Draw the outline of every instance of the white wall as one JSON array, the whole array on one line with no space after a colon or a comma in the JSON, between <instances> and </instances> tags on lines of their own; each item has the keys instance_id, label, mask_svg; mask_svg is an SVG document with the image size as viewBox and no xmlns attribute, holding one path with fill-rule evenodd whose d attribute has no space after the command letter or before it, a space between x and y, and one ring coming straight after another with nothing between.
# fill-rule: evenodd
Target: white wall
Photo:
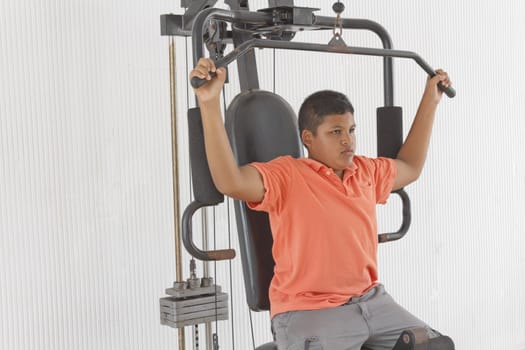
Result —
<instances>
[{"instance_id":1,"label":"white wall","mask_svg":"<svg viewBox=\"0 0 525 350\"><path fill-rule=\"evenodd\" d=\"M159 36L159 15L167 12L182 13L178 1L2 0L0 6L0 349L172 349L177 347L177 331L159 324L158 300L175 279L169 102L168 39ZM426 167L420 180L408 188L412 203L413 223L406 238L380 247L381 280L403 305L441 331L453 337L458 349L525 349L525 205L525 158L523 147L525 96L522 67L525 57L525 5L519 1L379 1L345 2L345 16L368 18L381 23L390 33L396 48L416 51L432 65L449 70L459 95L454 100L443 98ZM296 109L306 94L323 87L345 91L356 105L361 153L374 155L374 109L381 104L381 60L364 58L276 52L276 88ZM235 341L232 345L232 326L227 322L218 323L221 349L250 348L249 313L245 305L240 260L232 261L232 288L229 281L229 263L217 263L217 281L232 295ZM185 114L194 97L187 95L186 39L177 38L177 62L181 203L184 208L190 201ZM405 125L409 125L424 83L424 73L412 62L395 62L395 103L404 107ZM210 212L219 246L227 246L228 212L233 215L230 201ZM262 88L272 89L272 51L258 52ZM254 313L255 341L259 344L270 339L268 315ZM395 200L381 212L381 229L397 229L399 210ZM378 41L372 34L344 34L347 44L378 46ZM296 5L322 7L320 14L331 15L332 1L296 1ZM234 82L225 91L228 100L238 91ZM252 2L252 9L266 7L266 1ZM329 34L309 36L329 41ZM189 256L185 255L184 271L187 277ZM236 231L231 227L234 248Z\"/></svg>"}]
</instances>

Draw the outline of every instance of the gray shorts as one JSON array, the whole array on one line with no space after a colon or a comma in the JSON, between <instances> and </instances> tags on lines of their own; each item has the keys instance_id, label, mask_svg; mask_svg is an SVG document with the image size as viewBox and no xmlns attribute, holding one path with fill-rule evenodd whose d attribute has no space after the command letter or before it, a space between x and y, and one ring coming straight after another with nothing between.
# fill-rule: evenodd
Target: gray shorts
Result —
<instances>
[{"instance_id":1,"label":"gray shorts","mask_svg":"<svg viewBox=\"0 0 525 350\"><path fill-rule=\"evenodd\" d=\"M403 330L416 327L428 327L426 324L411 314L394 301L392 297L387 293L381 284L359 297L352 298L345 304L335 308L307 311L294 311L282 313L272 317L272 330L279 350L316 350L320 349L329 350L391 350L395 344Z\"/></svg>"}]
</instances>

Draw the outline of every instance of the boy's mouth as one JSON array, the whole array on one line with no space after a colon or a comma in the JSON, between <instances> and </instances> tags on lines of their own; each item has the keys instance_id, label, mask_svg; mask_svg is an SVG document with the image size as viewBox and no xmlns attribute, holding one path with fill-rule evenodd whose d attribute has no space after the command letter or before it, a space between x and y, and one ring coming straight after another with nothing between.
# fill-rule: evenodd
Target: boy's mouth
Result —
<instances>
[{"instance_id":1,"label":"boy's mouth","mask_svg":"<svg viewBox=\"0 0 525 350\"><path fill-rule=\"evenodd\" d=\"M354 155L354 151L350 148L345 148L340 152L345 155L352 156Z\"/></svg>"}]
</instances>

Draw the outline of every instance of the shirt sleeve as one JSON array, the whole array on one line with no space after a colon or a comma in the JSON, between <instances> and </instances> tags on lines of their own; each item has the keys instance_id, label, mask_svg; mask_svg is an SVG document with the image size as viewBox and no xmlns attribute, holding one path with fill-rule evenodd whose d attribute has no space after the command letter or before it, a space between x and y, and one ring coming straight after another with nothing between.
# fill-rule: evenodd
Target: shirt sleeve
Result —
<instances>
[{"instance_id":1,"label":"shirt sleeve","mask_svg":"<svg viewBox=\"0 0 525 350\"><path fill-rule=\"evenodd\" d=\"M397 172L397 169L395 165L395 161L393 159L382 157L372 159L374 166L374 170L373 174L374 178L376 193L376 202L380 204L385 204L393 188L394 183Z\"/></svg>"},{"instance_id":2,"label":"shirt sleeve","mask_svg":"<svg viewBox=\"0 0 525 350\"><path fill-rule=\"evenodd\" d=\"M290 185L291 174L293 169L292 163L294 159L288 156L279 157L269 162L262 163L258 162L251 163L248 165L255 167L262 176L265 193L262 202L247 202L248 208L259 211L278 211L282 208L282 204Z\"/></svg>"}]
</instances>

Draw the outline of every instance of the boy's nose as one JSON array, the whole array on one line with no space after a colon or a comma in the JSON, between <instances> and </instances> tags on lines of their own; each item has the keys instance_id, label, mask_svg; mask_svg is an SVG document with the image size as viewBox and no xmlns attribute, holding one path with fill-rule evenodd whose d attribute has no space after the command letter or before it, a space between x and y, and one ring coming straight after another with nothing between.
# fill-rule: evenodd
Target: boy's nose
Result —
<instances>
[{"instance_id":1,"label":"boy's nose","mask_svg":"<svg viewBox=\"0 0 525 350\"><path fill-rule=\"evenodd\" d=\"M352 134L348 134L343 136L342 136L341 140L341 144L344 146L354 146L355 140L355 139Z\"/></svg>"},{"instance_id":2,"label":"boy's nose","mask_svg":"<svg viewBox=\"0 0 525 350\"><path fill-rule=\"evenodd\" d=\"M341 143L344 145L348 145L350 142L350 135L343 135L341 138Z\"/></svg>"}]
</instances>

